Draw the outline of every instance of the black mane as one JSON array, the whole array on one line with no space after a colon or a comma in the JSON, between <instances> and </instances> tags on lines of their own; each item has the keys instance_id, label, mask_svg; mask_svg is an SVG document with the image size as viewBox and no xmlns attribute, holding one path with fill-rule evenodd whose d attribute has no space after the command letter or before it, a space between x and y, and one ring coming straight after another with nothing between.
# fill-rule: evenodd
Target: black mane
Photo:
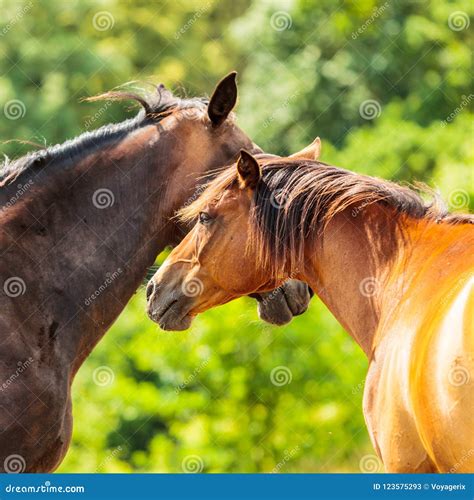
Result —
<instances>
[{"instance_id":1,"label":"black mane","mask_svg":"<svg viewBox=\"0 0 474 500\"><path fill-rule=\"evenodd\" d=\"M160 85L155 92L142 95L128 92L110 92L88 99L89 101L106 100L132 100L138 102L143 108L135 117L116 124L109 124L92 131L86 132L61 144L57 144L49 147L31 152L13 161L5 160L0 166L0 184L7 185L25 175L33 175L45 166L52 163L64 166L81 158L107 145L123 139L131 132L151 123L157 123L177 109L196 108L205 108L209 101L204 98L183 99L176 97Z\"/></svg>"}]
</instances>

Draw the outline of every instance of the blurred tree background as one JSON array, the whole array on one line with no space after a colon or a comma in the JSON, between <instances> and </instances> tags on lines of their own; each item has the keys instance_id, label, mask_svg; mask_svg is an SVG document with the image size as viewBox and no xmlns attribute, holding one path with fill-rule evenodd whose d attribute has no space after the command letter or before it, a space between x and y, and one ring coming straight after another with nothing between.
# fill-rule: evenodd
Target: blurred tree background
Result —
<instances>
[{"instance_id":1,"label":"blurred tree background","mask_svg":"<svg viewBox=\"0 0 474 500\"><path fill-rule=\"evenodd\" d=\"M25 140L47 145L64 141L94 127L131 116L121 104L83 104L79 100L129 82L163 82L183 95L210 94L217 80L233 68L239 71L240 102L237 111L240 124L266 151L289 154L321 135L324 161L357 171L401 181L422 180L439 189L452 209L467 210L474 201L471 64L473 2L469 0L380 0L209 1L29 0L0 0L0 138ZM308 472L355 471L380 468L369 441L360 407L367 363L365 356L316 298L308 312L281 329L260 323L253 301L245 298L200 316L188 333L164 333L146 318L143 289L139 292L81 369L74 384L74 440L60 472L158 471L177 472ZM10 142L2 144L2 153L14 157L25 153L32 145Z\"/></svg>"}]
</instances>

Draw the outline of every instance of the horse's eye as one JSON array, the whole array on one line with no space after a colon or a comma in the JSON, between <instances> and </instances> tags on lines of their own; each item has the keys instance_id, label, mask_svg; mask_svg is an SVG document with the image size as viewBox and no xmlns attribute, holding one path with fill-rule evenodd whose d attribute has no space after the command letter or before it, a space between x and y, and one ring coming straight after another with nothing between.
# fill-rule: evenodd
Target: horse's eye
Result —
<instances>
[{"instance_id":1,"label":"horse's eye","mask_svg":"<svg viewBox=\"0 0 474 500\"><path fill-rule=\"evenodd\" d=\"M212 220L211 216L208 213L204 212L200 212L199 217L199 222L204 225L209 224Z\"/></svg>"}]
</instances>

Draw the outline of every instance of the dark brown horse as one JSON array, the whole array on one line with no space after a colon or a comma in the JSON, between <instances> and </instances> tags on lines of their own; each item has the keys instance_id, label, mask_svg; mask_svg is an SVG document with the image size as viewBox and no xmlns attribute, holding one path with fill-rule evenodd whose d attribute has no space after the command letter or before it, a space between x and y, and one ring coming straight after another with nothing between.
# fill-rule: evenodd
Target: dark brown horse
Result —
<instances>
[{"instance_id":1,"label":"dark brown horse","mask_svg":"<svg viewBox=\"0 0 474 500\"><path fill-rule=\"evenodd\" d=\"M164 247L180 240L185 232L169 219L191 197L202 175L232 161L242 146L259 151L235 123L230 113L236 102L235 72L221 81L210 99L178 99L160 85L157 92L144 98L130 94L109 93L102 97L114 99L133 98L145 108L133 119L116 125L109 125L60 145L30 154L4 166L0 175L0 308L0 469L7 471L47 472L56 469L68 449L72 429L71 384L79 367L122 310L143 279L148 268ZM303 312L310 297L305 286L297 285L272 299L271 306L281 301L283 314L272 310L263 316L278 323L289 320L290 312Z\"/></svg>"},{"instance_id":2,"label":"dark brown horse","mask_svg":"<svg viewBox=\"0 0 474 500\"><path fill-rule=\"evenodd\" d=\"M243 151L239 161L216 178L198 200L181 212L185 220L198 220L196 225L173 251L153 279L156 291L152 299L161 323L166 326L170 302L183 323L189 323L196 314L240 296L273 289L290 276L306 281L369 357L369 371L365 385L364 412L372 442L388 472L474 472L474 435L473 431L474 385L474 216L466 214L451 215L439 204L426 205L415 191L383 180L361 175L321 163L287 159L258 160ZM190 279L201 282L201 293L193 298L183 296L180 291Z\"/></svg>"}]
</instances>

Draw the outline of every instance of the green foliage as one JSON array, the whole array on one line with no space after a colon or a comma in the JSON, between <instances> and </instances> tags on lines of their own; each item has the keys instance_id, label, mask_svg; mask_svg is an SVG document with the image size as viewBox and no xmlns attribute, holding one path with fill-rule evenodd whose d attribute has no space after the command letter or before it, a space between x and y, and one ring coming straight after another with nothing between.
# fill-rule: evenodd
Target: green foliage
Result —
<instances>
[{"instance_id":1,"label":"green foliage","mask_svg":"<svg viewBox=\"0 0 474 500\"><path fill-rule=\"evenodd\" d=\"M278 11L273 3L255 2L247 12L231 25L231 40L248 40L243 49L246 61L242 93L245 97L239 110L241 119L256 142L268 150L280 154L288 154L306 145L318 135L323 139L323 160L334 164L373 175L410 182L425 181L440 191L453 209L474 207L474 186L472 172L472 105L474 101L470 72L472 37L467 26L474 11L472 3L463 1L449 2L441 1L382 2L366 1L336 10L332 1L302 1L293 3L280 15L281 27L291 19L289 29L272 29L272 16Z\"/></svg>"},{"instance_id":2,"label":"green foliage","mask_svg":"<svg viewBox=\"0 0 474 500\"><path fill-rule=\"evenodd\" d=\"M99 93L133 80L163 82L181 92L199 96L210 92L218 79L232 69L240 70L239 124L266 150L284 155L307 145L317 134L323 139L323 160L356 171L402 181L424 181L440 190L452 208L466 209L474 201L472 130L472 91L470 81L470 32L465 25L472 21L473 3L466 0L357 1L342 4L328 0L200 2L89 0L65 2L0 0L2 19L0 27L0 133L2 140L17 139L54 144L111 121L120 121L131 114L119 104L81 103L79 99ZM297 471L358 471L361 457L372 452L363 420L361 402L367 361L357 346L315 298L309 311L284 328L273 328L259 323L253 302L246 298L199 316L189 333L163 333L145 317L144 298L141 290L81 369L73 386L75 428L72 447L60 471L179 471L202 467L208 472ZM3 144L2 152L15 157L32 147L15 143ZM272 383L272 371L278 368L283 376L290 374L292 383L279 386ZM20 101L19 115L12 115L11 101Z\"/></svg>"},{"instance_id":3,"label":"green foliage","mask_svg":"<svg viewBox=\"0 0 474 500\"><path fill-rule=\"evenodd\" d=\"M197 318L191 331L179 333L163 332L144 316L145 304L144 294L140 292L80 371L74 385L75 442L60 471L156 471L181 472L187 468L187 457L198 456L206 472L231 471L235 472L282 471L326 471L357 468L361 456L370 451L361 410L363 382L367 364L359 349L318 301L314 301L308 314L295 319L286 329L268 326L258 321L254 300L242 299L211 311Z\"/></svg>"}]
</instances>

